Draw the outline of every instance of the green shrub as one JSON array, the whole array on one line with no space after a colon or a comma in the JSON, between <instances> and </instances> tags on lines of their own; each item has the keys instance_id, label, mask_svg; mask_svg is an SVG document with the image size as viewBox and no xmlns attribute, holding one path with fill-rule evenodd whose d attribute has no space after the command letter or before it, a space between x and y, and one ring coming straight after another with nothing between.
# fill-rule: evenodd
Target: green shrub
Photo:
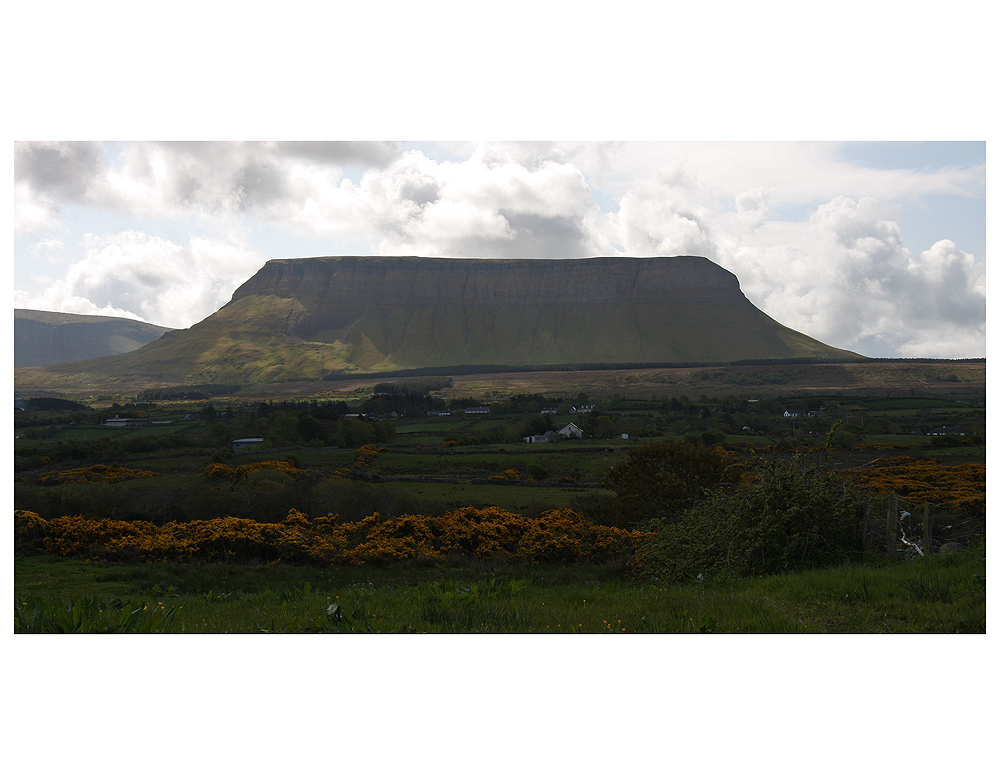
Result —
<instances>
[{"instance_id":1,"label":"green shrub","mask_svg":"<svg viewBox=\"0 0 1000 775\"><path fill-rule=\"evenodd\" d=\"M533 479L540 482L548 478L550 474L550 472L539 464L533 462L526 465L526 473Z\"/></svg>"},{"instance_id":2,"label":"green shrub","mask_svg":"<svg viewBox=\"0 0 1000 775\"><path fill-rule=\"evenodd\" d=\"M666 581L681 581L702 574L748 576L778 573L837 564L859 557L864 551L865 499L854 486L836 474L797 463L762 462L744 484L722 488L694 506L678 521L660 520L650 526L658 533L637 556L637 565L642 575Z\"/></svg>"},{"instance_id":3,"label":"green shrub","mask_svg":"<svg viewBox=\"0 0 1000 775\"><path fill-rule=\"evenodd\" d=\"M283 471L271 469L260 469L250 473L240 485L240 489L252 492L266 492L287 487L294 483L293 478Z\"/></svg>"},{"instance_id":4,"label":"green shrub","mask_svg":"<svg viewBox=\"0 0 1000 775\"><path fill-rule=\"evenodd\" d=\"M710 447L684 441L646 443L629 451L627 460L608 469L603 485L616 493L615 509L617 526L644 523L649 520L675 521L710 489L722 483L732 483L738 481L740 473L738 458L719 447Z\"/></svg>"},{"instance_id":5,"label":"green shrub","mask_svg":"<svg viewBox=\"0 0 1000 775\"><path fill-rule=\"evenodd\" d=\"M582 514L587 520L596 524L608 526L616 526L618 522L615 510L615 496L597 492L571 496L569 500L569 508Z\"/></svg>"}]
</instances>

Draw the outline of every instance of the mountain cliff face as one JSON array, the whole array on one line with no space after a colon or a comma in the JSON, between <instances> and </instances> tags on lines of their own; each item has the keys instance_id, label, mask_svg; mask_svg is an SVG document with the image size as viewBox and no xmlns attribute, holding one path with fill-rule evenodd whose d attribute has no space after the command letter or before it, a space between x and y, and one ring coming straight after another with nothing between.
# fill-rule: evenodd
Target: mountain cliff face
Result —
<instances>
[{"instance_id":1,"label":"mountain cliff face","mask_svg":"<svg viewBox=\"0 0 1000 775\"><path fill-rule=\"evenodd\" d=\"M701 257L650 258L522 259L471 259L399 257L332 257L328 258L272 260L234 293L232 304L245 297L257 295L292 296L349 315L373 300L385 305L424 306L454 305L516 308L536 306L583 305L629 302L659 302L666 296L718 297L743 298L736 275Z\"/></svg>"},{"instance_id":2,"label":"mountain cliff face","mask_svg":"<svg viewBox=\"0 0 1000 775\"><path fill-rule=\"evenodd\" d=\"M236 292L224 312L233 312L267 298L281 310L284 337L342 347L354 368L378 370L473 364L527 365L585 363L724 361L740 359L833 356L834 350L780 326L750 304L733 274L704 258L687 256L670 258L508 259L487 260L401 257L344 257L270 261Z\"/></svg>"},{"instance_id":3,"label":"mountain cliff face","mask_svg":"<svg viewBox=\"0 0 1000 775\"><path fill-rule=\"evenodd\" d=\"M93 358L130 352L156 339L171 329L134 320L109 316L86 315L19 309L14 309L14 367L38 366Z\"/></svg>"},{"instance_id":4,"label":"mountain cliff face","mask_svg":"<svg viewBox=\"0 0 1000 775\"><path fill-rule=\"evenodd\" d=\"M777 324L743 296L736 276L703 257L549 259L471 259L349 256L272 260L235 292L229 304L189 329L172 332L136 352L72 369L81 379L91 369L144 376L149 382L257 382L318 379L331 372L356 373L432 367L444 368L470 365L533 366L572 364L677 363L790 358L841 359L855 357Z\"/></svg>"}]
</instances>

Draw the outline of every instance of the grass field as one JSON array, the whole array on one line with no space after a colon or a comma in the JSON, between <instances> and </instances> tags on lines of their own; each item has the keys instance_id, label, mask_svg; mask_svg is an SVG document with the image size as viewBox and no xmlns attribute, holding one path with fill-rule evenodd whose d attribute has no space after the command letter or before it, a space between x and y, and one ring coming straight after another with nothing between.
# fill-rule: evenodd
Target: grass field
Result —
<instances>
[{"instance_id":1,"label":"grass field","mask_svg":"<svg viewBox=\"0 0 1000 775\"><path fill-rule=\"evenodd\" d=\"M597 493L610 494L609 491L598 488L554 487L539 486L533 487L487 484L466 484L392 482L389 487L396 488L403 494L409 494L418 501L435 501L450 507L459 507L467 505L485 506L490 505L520 513L536 513L542 510L570 507L570 498L579 495Z\"/></svg>"},{"instance_id":2,"label":"grass field","mask_svg":"<svg viewBox=\"0 0 1000 775\"><path fill-rule=\"evenodd\" d=\"M775 439L794 440L807 459L820 458L837 471L850 471L883 457L937 458L947 466L984 461L984 363L781 365L789 383L742 386L732 381L778 367L652 369L623 372L554 372L456 377L444 394L488 403L518 392L570 397L552 423L558 428L578 417L567 410L583 391L615 425L614 437L545 444L522 444L519 431L536 413L401 418L394 421L395 435L365 466L354 447L319 440L234 454L229 443L255 421L262 437L270 428L247 398L307 396L318 386L273 386L273 393L248 391L233 403L216 400L217 419L129 429L47 422L42 412L15 415L28 438L16 440L15 508L38 512L45 520L78 513L91 518L192 521L233 516L280 523L293 507L314 517L334 513L353 521L371 514L437 513L465 506L494 506L531 517L553 508L573 508L595 522L605 517L613 494L599 487L608 468L621 462L636 445L634 426L656 441L700 436L708 430L742 455L773 455ZM175 613L150 628L181 632L369 628L380 631L467 632L607 632L621 620L624 631L809 632L936 632L985 630L985 563L967 554L915 564L842 568L808 574L659 588L634 585L618 568L410 564L359 569L188 565L110 566L46 557L16 557L16 594L95 601L88 614L110 616L108 605L152 604ZM42 477L99 463L152 471L157 476L109 483L76 481L48 487ZM263 472L245 482L208 479L203 472L214 462L236 467L262 461L285 461L306 472L294 477ZM823 438L833 422L867 423L861 445L823 449ZM148 415L161 420L201 412L208 402L165 403ZM365 400L365 383L322 383L326 398ZM941 441L922 434L930 424L965 424L971 437ZM829 403L828 418L791 421L780 418L787 401L796 410ZM325 621L327 596L351 611L364 609L366 616ZM489 479L518 470L521 484ZM756 433L745 429L767 419L771 427ZM471 435L507 426L512 432ZM233 418L226 427L218 421L224 411ZM182 434L185 446L175 445L172 434Z\"/></svg>"},{"instance_id":3,"label":"grass field","mask_svg":"<svg viewBox=\"0 0 1000 775\"><path fill-rule=\"evenodd\" d=\"M612 569L598 566L509 566L485 563L451 567L438 563L404 563L377 568L303 568L284 566L177 565L104 565L44 556L15 559L15 599L25 601L26 611L46 598L68 609L74 601L88 601L93 619L131 608L156 612L167 621L157 631L183 633L273 633L306 632L608 634L654 633L985 633L985 549L980 546L955 555L929 557L915 562L878 563L743 580L725 579L671 586L633 584ZM335 603L340 613L326 614Z\"/></svg>"},{"instance_id":4,"label":"grass field","mask_svg":"<svg viewBox=\"0 0 1000 775\"><path fill-rule=\"evenodd\" d=\"M414 752L442 748L433 766L495 771L571 768L585 771L681 765L717 770L754 761L767 769L970 771L986 762L993 718L979 709L991 691L988 639L956 636L986 633L985 545L952 554L892 563L878 555L865 563L759 578L714 578L675 584L637 582L623 560L532 565L496 560L375 560L356 566L184 562L108 563L74 557L28 554L13 557L15 632L116 632L176 635L156 640L15 638L12 691L17 754L37 752L31 767L58 767L61 753L111 748L103 768L176 768L174 760L255 771L266 766L414 766ZM490 504L530 517L542 509L570 506L597 522L612 499L599 487L551 486L564 476L593 486L638 443L619 438L634 417L658 441L723 430L726 444L743 455L783 456L771 444L793 434L807 462L822 458L838 472L899 455L946 464L985 463L985 363L873 363L494 374L457 376L444 395L490 403L521 392L576 400L581 391L617 424L615 437L554 444L468 443L471 430L524 421L529 415L424 417L395 421L397 435L367 467L357 467L356 445L323 440L233 455L230 438L268 435L264 421L245 433L259 402L317 398L349 402L354 413L380 378L251 386L212 401L159 401L153 419L177 419L213 403L220 413L230 404L236 417L225 437L204 420L143 428L61 427L42 413L15 413L15 472L15 509L48 507L45 518L83 513L93 519L202 520L230 515L280 523L293 505L314 517L336 511L345 519ZM239 465L282 460L309 471L292 482L264 471L258 481L209 480L203 474L210 464ZM153 478L40 486L39 477L99 464L154 471ZM823 437L834 420L857 422L866 421L864 444L823 451ZM785 401L804 407L840 403L824 424L781 421ZM928 424L969 425L980 438L935 445L924 433ZM472 484L515 467L526 479L538 466L549 475L539 485ZM392 638L336 640L252 637L288 633L399 634ZM781 368L788 382L741 385L733 380ZM131 395L89 396L99 415ZM871 635L956 633L952 638L899 639ZM655 637L668 634L724 634L709 641ZM522 744L496 746L497 732L511 729ZM877 418L892 420L900 433L875 433ZM176 722L196 731L188 754ZM239 635L243 638L182 638L181 634ZM760 402L734 409L729 395ZM166 739L177 756L156 755ZM562 408L554 427L575 419ZM537 634L590 636L557 640ZM770 429L748 417L758 410ZM470 641L447 634L488 635ZM408 632L435 637L400 640Z\"/></svg>"}]
</instances>

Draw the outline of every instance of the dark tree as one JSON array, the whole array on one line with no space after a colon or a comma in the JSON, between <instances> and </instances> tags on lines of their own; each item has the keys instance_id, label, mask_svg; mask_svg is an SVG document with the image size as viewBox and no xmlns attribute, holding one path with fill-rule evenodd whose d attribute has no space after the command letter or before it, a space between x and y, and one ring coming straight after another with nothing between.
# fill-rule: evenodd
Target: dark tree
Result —
<instances>
[{"instance_id":1,"label":"dark tree","mask_svg":"<svg viewBox=\"0 0 1000 775\"><path fill-rule=\"evenodd\" d=\"M620 525L641 523L651 519L660 519L673 522L710 490L721 483L735 483L739 481L740 467L737 458L723 449L680 441L644 444L631 450L626 461L608 469L605 475L604 486L616 493L615 511Z\"/></svg>"}]
</instances>

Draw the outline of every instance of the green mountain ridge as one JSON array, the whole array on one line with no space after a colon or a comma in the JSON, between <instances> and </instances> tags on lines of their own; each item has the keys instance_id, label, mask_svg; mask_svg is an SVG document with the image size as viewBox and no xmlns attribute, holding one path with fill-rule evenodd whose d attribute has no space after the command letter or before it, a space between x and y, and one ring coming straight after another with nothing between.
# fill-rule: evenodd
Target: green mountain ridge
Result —
<instances>
[{"instance_id":1,"label":"green mountain ridge","mask_svg":"<svg viewBox=\"0 0 1000 775\"><path fill-rule=\"evenodd\" d=\"M237 290L228 304L191 328L165 333L160 339L129 354L15 372L17 386L80 387L86 384L131 384L252 383L319 380L328 375L485 365L534 366L577 364L724 362L752 359L856 360L861 356L829 346L775 322L745 299L734 274L702 257L550 259L472 259L348 256L271 260Z\"/></svg>"},{"instance_id":2,"label":"green mountain ridge","mask_svg":"<svg viewBox=\"0 0 1000 775\"><path fill-rule=\"evenodd\" d=\"M156 339L172 329L131 319L111 316L89 315L22 309L14 309L14 368L49 365L131 352Z\"/></svg>"}]
</instances>

